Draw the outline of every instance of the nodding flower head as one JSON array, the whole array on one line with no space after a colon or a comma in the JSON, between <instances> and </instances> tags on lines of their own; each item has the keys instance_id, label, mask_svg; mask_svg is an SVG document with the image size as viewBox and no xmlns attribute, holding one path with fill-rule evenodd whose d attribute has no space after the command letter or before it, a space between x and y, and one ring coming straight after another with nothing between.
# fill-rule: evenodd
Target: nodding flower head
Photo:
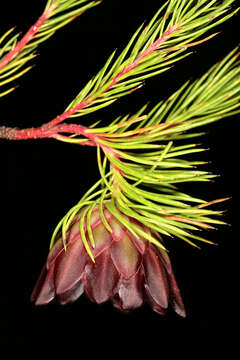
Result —
<instances>
[{"instance_id":1,"label":"nodding flower head","mask_svg":"<svg viewBox=\"0 0 240 360\"><path fill-rule=\"evenodd\" d=\"M37 305L46 304L56 298L61 305L73 302L81 296L84 292L90 300L99 304L111 300L114 306L121 311L125 312L142 306L145 302L149 303L153 310L160 314L164 314L169 305L181 316L185 317L185 310L179 289L175 279L170 260L164 248L159 247L141 237L136 237L119 221L107 209L103 210L104 217L109 226L107 228L103 220L97 205L91 212L88 223L88 232L85 218L85 243L79 227L84 209L75 216L66 233L65 246L62 237L58 236L54 245L50 251L49 255L31 296L31 300ZM132 222L142 230L161 242L158 234L130 217L124 216L128 221ZM90 249L89 229L91 233L91 237L94 242L91 250L92 260L86 248L86 240Z\"/></svg>"}]
</instances>

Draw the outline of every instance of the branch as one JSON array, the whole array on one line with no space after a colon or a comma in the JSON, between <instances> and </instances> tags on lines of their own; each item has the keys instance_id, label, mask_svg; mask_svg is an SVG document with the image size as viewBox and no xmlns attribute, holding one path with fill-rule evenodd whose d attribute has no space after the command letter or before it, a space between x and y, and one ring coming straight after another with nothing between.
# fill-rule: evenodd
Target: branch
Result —
<instances>
[{"instance_id":1,"label":"branch","mask_svg":"<svg viewBox=\"0 0 240 360\"><path fill-rule=\"evenodd\" d=\"M51 16L54 10L53 5L52 7L48 7L39 18L34 25L30 27L30 28L20 41L15 45L11 51L9 51L7 55L1 59L0 64L0 70L1 70L13 60L23 49L29 42L33 40L34 36L35 37L42 27Z\"/></svg>"},{"instance_id":2,"label":"branch","mask_svg":"<svg viewBox=\"0 0 240 360\"><path fill-rule=\"evenodd\" d=\"M221 5L218 1L210 1L204 0L200 3L196 1L188 2L176 0L170 0L165 3L145 28L142 26L137 30L126 47L114 62L115 51L109 58L104 66L95 77L92 78L71 103L63 114L59 117L52 120L48 125L49 127L53 126L69 117L77 117L88 114L109 105L121 97L129 94L141 87L145 79L159 74L171 68L173 64L188 55L186 49L209 39L216 34L213 34L205 38L201 38L206 32L228 19L235 14L237 10L228 11L230 6L235 0L222 1ZM199 37L200 41L193 41Z\"/></svg>"},{"instance_id":3,"label":"branch","mask_svg":"<svg viewBox=\"0 0 240 360\"><path fill-rule=\"evenodd\" d=\"M28 67L23 70L19 71L24 65L35 57L34 52L40 43L46 40L54 34L58 30L79 16L88 9L100 3L102 1L76 0L48 0L48 1L43 13L36 22L18 42L18 34L12 37L0 50L0 79L4 78L5 80L0 82L0 87L11 82L32 68ZM14 29L11 29L5 33L0 40L0 44L7 39ZM11 88L1 93L0 96L3 96L15 89Z\"/></svg>"}]
</instances>

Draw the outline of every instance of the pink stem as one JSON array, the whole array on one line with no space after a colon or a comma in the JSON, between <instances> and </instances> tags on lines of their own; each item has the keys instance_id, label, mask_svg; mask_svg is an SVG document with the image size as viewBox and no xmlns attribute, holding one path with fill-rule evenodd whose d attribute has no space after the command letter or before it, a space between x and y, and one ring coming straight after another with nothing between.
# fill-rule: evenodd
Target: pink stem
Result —
<instances>
[{"instance_id":1,"label":"pink stem","mask_svg":"<svg viewBox=\"0 0 240 360\"><path fill-rule=\"evenodd\" d=\"M143 59L149 55L154 51L158 49L158 48L169 36L180 28L180 26L173 26L156 41L152 44L151 44L147 50L141 54L139 56L134 62L129 65L113 79L109 86L104 90L105 92L112 88L116 83L120 81L123 76L128 73L132 70L136 68ZM82 109L90 105L98 97L91 97L93 98L88 98L71 109L66 112L55 118L47 124L46 123L46 128L51 128L51 127L56 125L63 121L73 114Z\"/></svg>"},{"instance_id":2,"label":"pink stem","mask_svg":"<svg viewBox=\"0 0 240 360\"><path fill-rule=\"evenodd\" d=\"M107 89L107 90L113 87L122 77L123 76L128 73L132 70L136 68L143 59L159 48L160 45L174 32L180 28L180 26L172 26L171 28L156 41L152 44L141 54L139 56L136 60L127 67L120 73L115 77Z\"/></svg>"},{"instance_id":3,"label":"pink stem","mask_svg":"<svg viewBox=\"0 0 240 360\"><path fill-rule=\"evenodd\" d=\"M52 137L57 138L57 134L60 132L74 133L79 135L83 135L89 138L91 145L95 143L95 139L90 139L90 134L85 132L87 128L73 124L63 124L60 126L56 126L81 109L91 105L93 102L97 97L88 98L83 101L74 107L68 110L47 123L38 128L30 128L21 130L14 128L9 128L4 126L0 127L0 138L4 138L10 140L18 140L42 138L50 138ZM104 89L105 92L112 88L116 83L120 81L123 76L137 67L142 60L158 48L170 35L178 30L181 26L173 26L147 49L133 62L129 65L117 75L106 89ZM35 25L31 27L27 34L23 38L9 54L4 58L0 64L0 70L3 63L6 64L10 62L12 58L18 54L24 45L32 39L36 33L44 23L48 17L50 12L49 9L39 19Z\"/></svg>"},{"instance_id":4,"label":"pink stem","mask_svg":"<svg viewBox=\"0 0 240 360\"><path fill-rule=\"evenodd\" d=\"M34 25L30 27L30 28L27 32L23 37L16 45L0 62L0 70L2 69L6 66L19 54L26 44L30 42L35 36L39 31L41 27L45 24L46 21L50 16L54 8L53 9L53 6L47 9L39 18Z\"/></svg>"}]
</instances>

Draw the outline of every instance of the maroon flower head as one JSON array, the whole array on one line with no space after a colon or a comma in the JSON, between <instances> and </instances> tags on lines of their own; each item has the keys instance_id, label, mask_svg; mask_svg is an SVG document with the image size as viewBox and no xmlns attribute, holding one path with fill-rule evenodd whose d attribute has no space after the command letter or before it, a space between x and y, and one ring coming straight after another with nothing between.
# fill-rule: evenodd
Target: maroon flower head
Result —
<instances>
[{"instance_id":1,"label":"maroon flower head","mask_svg":"<svg viewBox=\"0 0 240 360\"><path fill-rule=\"evenodd\" d=\"M138 239L107 210L104 210L104 215L112 231L106 228L100 216L98 207L94 208L90 218L90 224L95 245L91 251L95 261L94 263L90 257L82 240L79 224L82 212L77 215L68 230L66 236L66 248L64 248L62 238L59 237L52 248L32 294L31 299L37 305L47 304L55 298L62 304L71 303L80 297L84 292L90 300L99 304L111 300L115 307L124 312L140 307L147 301L155 311L164 314L170 302L175 311L181 316L185 317L185 310L178 286L174 276L170 260L165 250L156 246L142 238ZM158 234L130 218L124 217L146 232L160 241ZM86 230L85 235L90 246L90 241Z\"/></svg>"}]
</instances>

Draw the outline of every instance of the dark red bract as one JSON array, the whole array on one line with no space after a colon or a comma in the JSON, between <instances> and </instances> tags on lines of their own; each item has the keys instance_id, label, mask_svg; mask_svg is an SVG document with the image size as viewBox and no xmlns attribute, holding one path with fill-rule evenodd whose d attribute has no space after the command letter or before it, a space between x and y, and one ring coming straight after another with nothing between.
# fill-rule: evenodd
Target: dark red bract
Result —
<instances>
[{"instance_id":1,"label":"dark red bract","mask_svg":"<svg viewBox=\"0 0 240 360\"><path fill-rule=\"evenodd\" d=\"M96 207L91 216L91 226L95 244L92 253L95 259L95 264L90 258L82 242L79 227L79 215L75 220L67 233L67 246L65 251L61 237L57 240L49 255L32 294L31 300L37 305L47 304L56 297L60 304L71 303L81 296L84 292L90 300L99 304L111 300L116 308L125 312L140 307L147 301L155 311L163 315L170 303L175 311L181 316L185 317L185 311L182 299L173 272L170 260L166 252L145 240L136 238L105 209L104 214L113 232L108 231L103 224ZM146 231L159 240L159 235L139 224L140 229Z\"/></svg>"}]
</instances>

